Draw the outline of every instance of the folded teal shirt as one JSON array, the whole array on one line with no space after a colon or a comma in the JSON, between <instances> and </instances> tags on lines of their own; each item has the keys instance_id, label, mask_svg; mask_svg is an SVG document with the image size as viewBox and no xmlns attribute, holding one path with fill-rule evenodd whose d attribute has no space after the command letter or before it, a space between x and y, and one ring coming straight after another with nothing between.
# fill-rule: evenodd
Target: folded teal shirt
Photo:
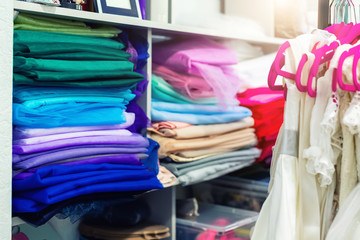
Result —
<instances>
[{"instance_id":1,"label":"folded teal shirt","mask_svg":"<svg viewBox=\"0 0 360 240\"><path fill-rule=\"evenodd\" d=\"M126 118L124 114L126 107L125 105L100 103L81 103L67 102L69 103L46 105L36 109L25 107L24 105L16 103L13 104L13 124L20 126L34 128L46 128L68 126L80 126L105 125L120 124L126 122Z\"/></svg>"},{"instance_id":2,"label":"folded teal shirt","mask_svg":"<svg viewBox=\"0 0 360 240\"><path fill-rule=\"evenodd\" d=\"M132 85L134 86L107 88L81 88L53 87L47 87L25 86L15 86L13 89L14 102L23 102L25 101L41 99L57 97L72 97L76 96L89 97L112 97L125 98L131 101L135 96L131 90L135 88L136 84Z\"/></svg>"},{"instance_id":3,"label":"folded teal shirt","mask_svg":"<svg viewBox=\"0 0 360 240\"><path fill-rule=\"evenodd\" d=\"M104 47L115 50L116 49L121 50L125 48L125 45L121 42L111 39L95 37L74 35L72 34L67 34L46 32L36 31L28 31L14 30L14 46L16 49L16 44L41 43L42 43L43 47L43 51L51 49L51 51L62 52L51 45L60 43L64 45L64 49L73 48L73 46L77 47L86 46L98 47L102 48Z\"/></svg>"},{"instance_id":4,"label":"folded teal shirt","mask_svg":"<svg viewBox=\"0 0 360 240\"><path fill-rule=\"evenodd\" d=\"M134 67L133 63L129 61L84 61L86 60L78 61L65 60L45 59L27 58L19 56L15 56L13 60L14 68L14 72L25 72L35 73L38 71L48 71L55 72L52 74L62 74L59 72L80 72L95 71L93 72L102 71L132 71Z\"/></svg>"},{"instance_id":5,"label":"folded teal shirt","mask_svg":"<svg viewBox=\"0 0 360 240\"><path fill-rule=\"evenodd\" d=\"M30 31L22 31L14 30L14 55L16 56L33 57L45 59L81 60L87 59L88 60L128 60L131 55L122 49L126 48L123 43L115 40L104 38L80 36L70 34ZM52 44L43 44L47 42Z\"/></svg>"}]
</instances>

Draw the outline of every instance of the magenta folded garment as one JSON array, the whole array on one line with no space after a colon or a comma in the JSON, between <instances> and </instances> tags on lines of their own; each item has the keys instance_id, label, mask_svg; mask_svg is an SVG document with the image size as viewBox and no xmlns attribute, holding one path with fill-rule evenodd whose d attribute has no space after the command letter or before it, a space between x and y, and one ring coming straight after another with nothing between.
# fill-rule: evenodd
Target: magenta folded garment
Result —
<instances>
[{"instance_id":1,"label":"magenta folded garment","mask_svg":"<svg viewBox=\"0 0 360 240\"><path fill-rule=\"evenodd\" d=\"M13 162L14 166L20 166L19 163L29 166L46 164L65 160L70 159L84 157L89 157L94 155L107 154L129 154L146 153L147 151L148 144L137 145L128 145L125 147L121 145L107 145L109 146L101 145L90 145L78 146L63 148L41 152L20 155L18 154L13 154Z\"/></svg>"},{"instance_id":2,"label":"magenta folded garment","mask_svg":"<svg viewBox=\"0 0 360 240\"><path fill-rule=\"evenodd\" d=\"M108 130L125 129L133 125L135 120L135 114L133 113L129 113L125 112L126 122L121 124L111 125L88 126L65 127L47 128L29 128L16 126L13 130L13 139L15 140L19 139L50 135L57 134L65 133L80 132L88 131L103 130Z\"/></svg>"},{"instance_id":3,"label":"magenta folded garment","mask_svg":"<svg viewBox=\"0 0 360 240\"><path fill-rule=\"evenodd\" d=\"M65 133L43 136L26 138L22 139L15 140L13 141L13 145L26 145L37 144L54 141L58 140L75 138L95 136L131 136L132 134L129 130L123 129L119 129L115 130L109 130L87 131L77 132Z\"/></svg>"},{"instance_id":4,"label":"magenta folded garment","mask_svg":"<svg viewBox=\"0 0 360 240\"><path fill-rule=\"evenodd\" d=\"M235 52L220 44L205 38L196 38L182 41L170 41L158 43L153 45L153 61L159 65L163 65L176 71L200 76L205 79L208 84L213 90L221 103L232 103L241 85L241 81L233 71L229 65L237 64L237 57Z\"/></svg>"},{"instance_id":5,"label":"magenta folded garment","mask_svg":"<svg viewBox=\"0 0 360 240\"><path fill-rule=\"evenodd\" d=\"M148 140L141 135L134 132L131 136L92 136L73 138L57 140L43 143L27 145L13 145L13 153L18 154L23 154L32 153L67 147L85 145L95 145L102 144L100 145L112 144L116 144L123 145L124 148L127 145L144 144L144 145L148 144Z\"/></svg>"},{"instance_id":6,"label":"magenta folded garment","mask_svg":"<svg viewBox=\"0 0 360 240\"><path fill-rule=\"evenodd\" d=\"M162 78L169 84L182 94L192 99L207 98L216 96L215 95L214 91L211 87L205 80L204 78L197 76L184 73L175 72L168 68L162 65L158 65L154 63L152 67L153 69L153 73L158 76Z\"/></svg>"}]
</instances>

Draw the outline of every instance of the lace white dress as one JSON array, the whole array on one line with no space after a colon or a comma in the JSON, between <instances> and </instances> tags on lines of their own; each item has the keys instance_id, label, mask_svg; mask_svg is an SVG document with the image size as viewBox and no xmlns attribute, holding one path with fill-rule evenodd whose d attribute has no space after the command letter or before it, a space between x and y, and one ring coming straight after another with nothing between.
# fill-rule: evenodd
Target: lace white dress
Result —
<instances>
[{"instance_id":1,"label":"lace white dress","mask_svg":"<svg viewBox=\"0 0 360 240\"><path fill-rule=\"evenodd\" d=\"M359 205L360 199L360 184L358 184L352 191L344 202L343 206L341 207L332 224L329 230L327 235L326 240L356 240L360 239L360 203Z\"/></svg>"}]
</instances>

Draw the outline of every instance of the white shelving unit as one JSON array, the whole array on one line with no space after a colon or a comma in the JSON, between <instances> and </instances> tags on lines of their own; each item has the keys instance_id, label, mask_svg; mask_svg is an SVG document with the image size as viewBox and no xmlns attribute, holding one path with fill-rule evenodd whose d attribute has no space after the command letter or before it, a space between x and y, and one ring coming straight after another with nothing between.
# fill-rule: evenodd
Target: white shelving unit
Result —
<instances>
[{"instance_id":1,"label":"white shelving unit","mask_svg":"<svg viewBox=\"0 0 360 240\"><path fill-rule=\"evenodd\" d=\"M152 29L153 34L166 35L200 35L215 38L221 38L238 39L250 42L251 43L278 45L284 42L284 39L271 37L264 37L260 39L258 36L251 36L246 33L242 34L236 34L229 32L225 32L217 30L200 28L189 26L184 26L146 20L130 17L108 14L102 14L91 12L74 10L65 8L48 6L26 2L16 1L14 3L14 9L25 12L48 16L57 17L88 22L105 23L103 24L119 25L127 27L145 29Z\"/></svg>"},{"instance_id":2,"label":"white shelving unit","mask_svg":"<svg viewBox=\"0 0 360 240\"><path fill-rule=\"evenodd\" d=\"M235 34L228 32L224 32L217 30L207 29L156 22L129 17L107 14L103 14L42 5L33 3L17 1L0 1L0 14L5 16L6 29L1 26L1 30L6 31L6 38L1 34L2 46L0 46L0 53L4 51L11 51L12 47L12 18L13 10L46 16L60 18L83 21L84 22L99 23L119 26L127 28L135 29L143 36L147 38L150 48L149 47L150 58L145 70L150 77L151 75L151 55L152 35L177 36L203 36L214 39L234 39L243 40L263 48L264 52L269 52L276 51L279 45L283 43L285 39L266 37L261 38L246 34ZM20 218L11 218L11 183L11 110L12 88L12 61L8 59L0 59L0 63L6 62L6 70L1 63L2 69L0 73L1 88L3 100L0 102L5 110L0 118L1 122L1 130L0 140L4 148L1 152L1 159L0 180L3 185L0 189L0 207L2 207L5 213L0 221L0 240L11 239L10 235L11 226L19 225L24 223ZM151 207L153 214L150 219L157 223L166 225L171 228L172 239L175 239L175 188L171 187L163 190L155 191L148 193L145 197L151 203ZM151 82L149 82L148 90L139 101L140 105L145 109L148 116L150 116L151 92ZM4 45L2 44L6 40L8 44ZM2 5L8 5L3 8Z\"/></svg>"}]
</instances>

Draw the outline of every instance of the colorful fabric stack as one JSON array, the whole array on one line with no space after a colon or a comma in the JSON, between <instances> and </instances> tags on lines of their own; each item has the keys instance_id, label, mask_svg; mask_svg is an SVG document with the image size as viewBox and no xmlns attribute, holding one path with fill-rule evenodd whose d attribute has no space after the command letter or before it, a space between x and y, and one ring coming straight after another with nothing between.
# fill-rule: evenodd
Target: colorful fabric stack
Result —
<instances>
[{"instance_id":1,"label":"colorful fabric stack","mask_svg":"<svg viewBox=\"0 0 360 240\"><path fill-rule=\"evenodd\" d=\"M257 142L253 127L254 123L251 111L246 107L237 106L236 94L242 82L232 73L231 66L237 62L236 54L222 45L207 39L197 38L178 42L172 41L162 42L154 45L153 51L152 102L151 114L153 125L149 130L150 137L160 144L159 155L164 165L177 176L180 183L184 185L195 183L199 181L207 180L251 164L260 153L258 149L252 148Z\"/></svg>"},{"instance_id":2,"label":"colorful fabric stack","mask_svg":"<svg viewBox=\"0 0 360 240\"><path fill-rule=\"evenodd\" d=\"M253 113L253 117L255 120L255 125L256 133L258 140L258 146L262 151L261 156L256 160L267 162L265 163L270 164L272 153L272 148L275 144L276 139L280 128L283 122L283 118L284 106L285 101L282 92L275 92L266 87L258 88L249 89L237 95L237 99L239 100L241 106L245 106L249 108Z\"/></svg>"},{"instance_id":3,"label":"colorful fabric stack","mask_svg":"<svg viewBox=\"0 0 360 240\"><path fill-rule=\"evenodd\" d=\"M13 120L14 125L13 148L13 211L19 213L40 211L49 206L78 196L97 193L114 192L141 191L164 187L156 177L159 170L157 152L158 144L152 140L145 138L137 132L146 126L148 120L142 110L135 102L146 87L147 81L142 74L134 71L134 63L128 60L137 61L139 54L143 56L138 63L142 65L147 54L140 53L128 42L117 41L109 38L121 32L115 28L108 29L102 33L114 33L109 35L99 34L98 30L89 28L83 24L65 20L59 23L51 21L45 23L30 15L20 14L15 23L15 29L32 29L37 31L14 30L14 87ZM48 29L48 24L56 25L53 31L62 32L63 28L67 28L66 33L41 32ZM73 35L76 32L99 37ZM128 52L136 52L135 57ZM80 27L83 31L78 31Z\"/></svg>"}]
</instances>

